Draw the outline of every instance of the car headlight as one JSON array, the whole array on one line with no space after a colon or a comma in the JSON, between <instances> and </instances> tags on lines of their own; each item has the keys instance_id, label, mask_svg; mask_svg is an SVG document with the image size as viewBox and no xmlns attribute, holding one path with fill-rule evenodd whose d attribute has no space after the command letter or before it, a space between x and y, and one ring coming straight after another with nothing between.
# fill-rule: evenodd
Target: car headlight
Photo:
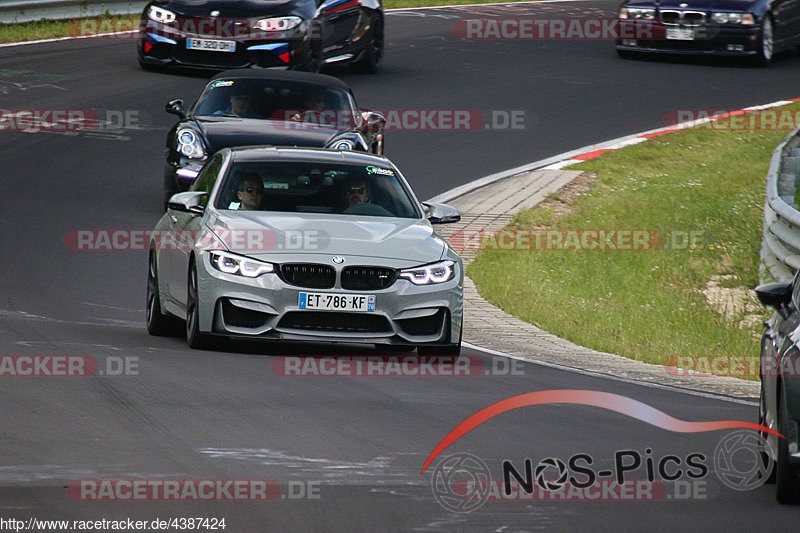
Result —
<instances>
[{"instance_id":1,"label":"car headlight","mask_svg":"<svg viewBox=\"0 0 800 533\"><path fill-rule=\"evenodd\" d=\"M249 278L255 278L264 274L274 272L274 265L270 263L264 262L230 253L219 251L212 251L210 254L210 261L213 267L220 271L225 273L243 276Z\"/></svg>"},{"instance_id":2,"label":"car headlight","mask_svg":"<svg viewBox=\"0 0 800 533\"><path fill-rule=\"evenodd\" d=\"M755 19L753 15L749 13L719 12L712 14L712 21L719 24L732 24L751 25L755 24Z\"/></svg>"},{"instance_id":3,"label":"car headlight","mask_svg":"<svg viewBox=\"0 0 800 533\"><path fill-rule=\"evenodd\" d=\"M630 19L655 20L655 9L649 8L622 7L620 11L619 16L620 19Z\"/></svg>"},{"instance_id":4,"label":"car headlight","mask_svg":"<svg viewBox=\"0 0 800 533\"><path fill-rule=\"evenodd\" d=\"M286 17L280 17L261 19L256 22L254 26L259 29L270 32L283 31L293 29L302 23L301 17L291 16Z\"/></svg>"},{"instance_id":5,"label":"car headlight","mask_svg":"<svg viewBox=\"0 0 800 533\"><path fill-rule=\"evenodd\" d=\"M168 10L153 5L149 7L147 15L151 20L162 23L168 24L176 20L176 14Z\"/></svg>"},{"instance_id":6,"label":"car headlight","mask_svg":"<svg viewBox=\"0 0 800 533\"><path fill-rule=\"evenodd\" d=\"M345 140L340 140L331 145L331 150L354 150L355 146L354 142L350 140L344 139Z\"/></svg>"},{"instance_id":7,"label":"car headlight","mask_svg":"<svg viewBox=\"0 0 800 533\"><path fill-rule=\"evenodd\" d=\"M443 283L452 279L455 275L454 262L449 260L410 269L401 270L399 276L403 278L407 279L416 285L425 285Z\"/></svg>"},{"instance_id":8,"label":"car headlight","mask_svg":"<svg viewBox=\"0 0 800 533\"><path fill-rule=\"evenodd\" d=\"M206 155L203 144L198 135L194 130L186 128L178 130L177 133L178 151L185 156L194 159L203 159Z\"/></svg>"}]
</instances>

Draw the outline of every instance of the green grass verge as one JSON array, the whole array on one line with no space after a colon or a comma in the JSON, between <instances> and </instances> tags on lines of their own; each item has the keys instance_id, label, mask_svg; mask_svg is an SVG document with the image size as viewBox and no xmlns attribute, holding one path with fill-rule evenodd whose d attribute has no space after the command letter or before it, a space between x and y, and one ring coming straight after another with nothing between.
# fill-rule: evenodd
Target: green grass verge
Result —
<instances>
[{"instance_id":1,"label":"green grass verge","mask_svg":"<svg viewBox=\"0 0 800 533\"><path fill-rule=\"evenodd\" d=\"M19 24L0 24L0 43L18 42L67 37L76 35L76 29L80 28L78 20L43 20ZM423 7L491 3L510 3L518 0L385 0L384 9ZM138 24L140 14L115 16L108 15L80 20L92 20L97 21L98 33L110 32L108 28L119 27L126 29L135 28Z\"/></svg>"},{"instance_id":2,"label":"green grass verge","mask_svg":"<svg viewBox=\"0 0 800 533\"><path fill-rule=\"evenodd\" d=\"M507 229L652 229L661 232L700 232L695 246L649 251L506 251L483 248L467 270L484 298L511 314L580 345L660 365L679 355L758 355L761 318L769 314L757 305L750 311L748 323L741 328L745 310L727 317L711 307L702 291L713 276L726 276L719 281L721 287L753 288L757 283L766 175L772 151L788 135L789 131L721 131L709 125L657 137L571 167L598 175L587 192L574 198L570 212L557 217L549 207L519 212ZM783 109L800 109L795 103Z\"/></svg>"}]
</instances>

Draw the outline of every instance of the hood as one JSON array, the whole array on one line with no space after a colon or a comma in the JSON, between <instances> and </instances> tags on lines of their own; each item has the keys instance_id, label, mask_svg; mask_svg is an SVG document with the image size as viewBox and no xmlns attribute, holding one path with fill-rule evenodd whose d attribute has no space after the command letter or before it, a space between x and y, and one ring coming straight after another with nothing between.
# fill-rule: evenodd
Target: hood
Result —
<instances>
[{"instance_id":1,"label":"hood","mask_svg":"<svg viewBox=\"0 0 800 533\"><path fill-rule=\"evenodd\" d=\"M178 14L191 17L206 18L210 17L211 11L219 11L218 17L222 18L243 17L247 18L268 15L276 15L286 14L298 11L310 11L315 4L313 0L170 0L154 2L158 5L174 11Z\"/></svg>"},{"instance_id":2,"label":"hood","mask_svg":"<svg viewBox=\"0 0 800 533\"><path fill-rule=\"evenodd\" d=\"M664 0L660 1L656 1L656 5L661 8L672 8L690 10L694 9L702 11L712 10L723 11L727 10L734 11L748 11L753 6L755 2L747 0ZM688 4L688 7L681 7L681 4Z\"/></svg>"},{"instance_id":3,"label":"hood","mask_svg":"<svg viewBox=\"0 0 800 533\"><path fill-rule=\"evenodd\" d=\"M323 147L341 131L331 128L313 127L305 126L301 129L291 129L285 126L283 121L226 117L214 118L206 116L192 120L196 125L203 135L211 154L223 148L238 146L255 146L262 145L316 147Z\"/></svg>"},{"instance_id":4,"label":"hood","mask_svg":"<svg viewBox=\"0 0 800 533\"><path fill-rule=\"evenodd\" d=\"M344 215L334 215L252 212L217 212L206 223L224 240L224 230L241 230L261 231L268 248L275 251L253 252L241 241L239 248L229 245L230 251L269 261L298 261L298 255L309 255L308 261L331 263L332 255L343 256L347 265L360 264L369 264L377 259L392 260L406 264L394 266L414 266L440 260L445 248L445 243L426 220L382 217L360 217Z\"/></svg>"}]
</instances>

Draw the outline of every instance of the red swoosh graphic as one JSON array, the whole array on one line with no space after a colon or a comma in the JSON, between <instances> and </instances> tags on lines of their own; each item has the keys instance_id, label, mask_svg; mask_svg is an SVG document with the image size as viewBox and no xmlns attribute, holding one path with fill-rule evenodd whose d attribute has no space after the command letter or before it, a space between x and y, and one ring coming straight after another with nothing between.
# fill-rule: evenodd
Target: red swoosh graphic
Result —
<instances>
[{"instance_id":1,"label":"red swoosh graphic","mask_svg":"<svg viewBox=\"0 0 800 533\"><path fill-rule=\"evenodd\" d=\"M547 404L573 404L597 407L617 412L672 432L691 433L713 431L722 429L741 428L763 431L784 438L781 434L765 426L745 421L726 421L690 422L677 419L644 403L620 395L604 392L584 390L550 390L523 394L505 399L488 406L469 417L453 429L436 447L428 457L422 469L422 474L436 457L445 449L467 433L492 418L511 410L528 406Z\"/></svg>"}]
</instances>

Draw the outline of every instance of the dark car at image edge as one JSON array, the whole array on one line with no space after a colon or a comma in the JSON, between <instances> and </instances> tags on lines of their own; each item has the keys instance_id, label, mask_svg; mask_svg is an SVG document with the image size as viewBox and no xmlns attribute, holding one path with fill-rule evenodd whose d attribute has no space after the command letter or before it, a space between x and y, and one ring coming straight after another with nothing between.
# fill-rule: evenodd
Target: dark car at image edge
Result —
<instances>
[{"instance_id":1,"label":"dark car at image edge","mask_svg":"<svg viewBox=\"0 0 800 533\"><path fill-rule=\"evenodd\" d=\"M621 29L616 44L617 53L623 57L634 57L644 54L683 54L746 57L758 64L765 65L771 62L775 53L794 47L800 42L800 0L757 0L752 2L743 0L672 0L654 1L628 0L621 5L618 14ZM641 27L651 26L654 31L650 37L646 32L632 30L637 24ZM632 31L624 32L625 24Z\"/></svg>"}]
</instances>

